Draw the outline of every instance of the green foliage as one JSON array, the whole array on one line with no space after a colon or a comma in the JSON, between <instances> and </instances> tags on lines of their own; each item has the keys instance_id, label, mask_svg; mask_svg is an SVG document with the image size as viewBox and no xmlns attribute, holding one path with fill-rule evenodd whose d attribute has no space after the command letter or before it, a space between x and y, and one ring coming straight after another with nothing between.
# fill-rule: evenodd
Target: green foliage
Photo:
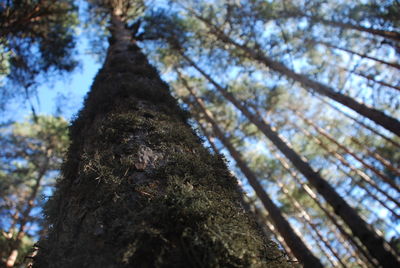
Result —
<instances>
[{"instance_id":1,"label":"green foliage","mask_svg":"<svg viewBox=\"0 0 400 268\"><path fill-rule=\"evenodd\" d=\"M1 238L0 242L1 262L6 259L16 243L17 243L18 257L17 264L23 262L27 253L31 251L33 244L45 230L41 226L42 219L41 210L44 196L48 195L51 191L67 146L68 146L67 123L64 119L50 116L37 116L37 122L30 120L14 123L1 129L0 143L2 148L0 167L0 213L1 217L0 224ZM20 242L16 242L18 233L23 229L27 229Z\"/></svg>"},{"instance_id":2,"label":"green foliage","mask_svg":"<svg viewBox=\"0 0 400 268\"><path fill-rule=\"evenodd\" d=\"M49 0L42 1L34 0L16 0L14 1L6 1L0 5L0 46L1 62L0 76L7 76L8 87L2 85L1 92L4 96L23 96L29 98L34 92L35 87L40 80L39 75L59 72L59 73L72 71L77 64L73 57L73 51L75 44L74 28L77 24L77 8L72 0L63 0L59 1ZM3 99L1 106L5 104L6 99ZM8 88L11 84L13 91Z\"/></svg>"},{"instance_id":3,"label":"green foliage","mask_svg":"<svg viewBox=\"0 0 400 268\"><path fill-rule=\"evenodd\" d=\"M146 1L140 0L119 1L111 0L89 0L85 1L88 5L84 18L85 27L91 48L91 51L95 56L99 63L103 63L106 55L108 42L107 40L111 35L109 30L111 14L118 11L119 14L127 27L134 22L144 14L146 7Z\"/></svg>"},{"instance_id":4,"label":"green foliage","mask_svg":"<svg viewBox=\"0 0 400 268\"><path fill-rule=\"evenodd\" d=\"M377 34L330 24L326 21L345 23L388 32L398 36L398 22L394 15L399 1L283 1L194 1L186 0L166 10L160 20L162 31L152 36L159 42L149 42L148 51L153 52L156 44L158 49L154 58L159 61L175 89L174 93L186 102L190 101L183 82L176 74L176 70L190 77L189 81L230 138L235 146L245 157L254 172L261 178L272 179L263 181L265 189L281 206L296 227L301 226L299 216L292 204L278 189L272 177L283 183L293 197L300 202L311 216L313 221L343 259L348 256L349 250L338 235L331 232L336 228L332 222L282 165L273 154L274 150L254 125L215 90L215 86L181 55L181 51L223 88L230 92L255 114L273 126L290 146L300 155L319 173L361 214L377 229L381 230L388 240L398 229L398 224L385 205L398 212L398 208L382 195L373 196L377 188L389 192L396 200L399 194L371 170L296 115L297 111L327 132L336 140L391 180L399 180L397 176L366 150L378 153L392 165L398 168L398 147L344 116L340 111L347 111L343 106L323 100L312 92L287 78L284 72L279 73L260 65L257 59L264 55L284 64L299 74L330 86L337 91L393 116L398 118L398 70L373 59L384 59L388 62L398 63L395 43ZM329 252L314 246L322 241L312 241L308 228L304 226L301 230L304 238L319 255L325 264L331 265ZM356 254L353 258L345 261L347 265L357 267L363 257ZM157 15L151 23L148 32L157 32ZM205 123L202 114L192 109L199 124ZM365 182L365 175L377 183L376 188ZM333 44L348 51L333 48L325 44ZM227 41L225 36L236 42L238 47ZM321 200L323 206L332 213L330 208ZM211 134L212 130L207 124L203 124ZM375 125L362 121L374 129ZM397 142L397 137L386 135ZM378 133L384 132L376 128ZM297 174L302 182L302 176Z\"/></svg>"},{"instance_id":5,"label":"green foliage","mask_svg":"<svg viewBox=\"0 0 400 268\"><path fill-rule=\"evenodd\" d=\"M190 57L219 83L274 127L291 145L302 156L348 199L355 208L386 235L399 228L391 226L389 217L374 216L374 212L386 211L376 199L365 194L365 189L375 191L353 171L349 174L340 157L369 176L385 191L392 192L377 176L294 114L295 109L326 130L342 144L350 148L391 179L398 180L395 174L372 157L365 154L365 147L382 155L398 168L399 155L397 148L334 111L297 84L257 63L240 46L247 48L259 55L265 54L304 75L331 86L339 92L361 100L394 116L398 115L399 96L393 91L398 84L396 72L373 59L355 55L359 53L396 62L395 43L377 35L330 25L322 20L342 22L385 31L398 31L398 1L284 1L184 1L167 9L147 8L142 1L91 0L89 4L89 25L95 31L100 45L110 35L107 28L111 13L122 12L121 18L128 28L139 21L138 16L145 15L136 41L148 41L148 48L168 71L180 68L189 74L210 111L216 115L234 144L244 155L260 178L268 177L263 185L280 204L283 211L298 225L298 214L289 200L277 190L274 179L281 180L294 198L300 202L317 221L322 233L329 234L332 224L317 206L273 155L273 151L254 125L215 92L212 85L203 78L180 55L180 51ZM126 54L114 56L99 74L82 111L70 130L73 140L68 160L64 165L64 178L60 182L60 189L48 204L47 215L55 231L68 230L66 237L51 236L42 245L51 249L58 242L67 244L70 256L54 249L49 258L62 266L85 265L94 267L104 265L103 260L117 255L116 263L143 265L152 261L155 267L176 261L169 256L181 254L193 267L214 266L261 266L266 264L256 261L263 238L256 232L244 233L252 221L240 214L231 201L236 199L235 184L218 157L210 155L199 146L199 142L182 122L187 120L187 114L179 110L164 84L152 84L159 75L154 69L141 66L146 59L133 44L131 50L135 64L125 61ZM11 77L18 75L25 84L32 78L15 70L15 66L23 66L4 42L0 70ZM54 56L44 53L43 70L56 66L69 70L63 52L56 50ZM61 48L71 43L66 34L61 34L63 42L55 44ZM238 48L226 42L220 32L237 42ZM101 241L113 240L115 235L116 247L111 249ZM178 80L176 95L190 101L187 94L182 94ZM348 253L342 244L336 245L342 257ZM346 48L349 52L324 45L324 42ZM358 71L369 76L369 80L354 76ZM37 47L38 51L51 51L45 44ZM64 33L61 26L50 29L54 32ZM378 82L384 81L393 86L390 90ZM60 209L70 213L62 219L59 213ZM229 240L233 233L239 237L234 243ZM250 245L250 252L241 251L244 245ZM320 255L327 263L326 252L320 250ZM309 231L304 226L304 236L308 241ZM74 245L76 235L84 238ZM94 228L80 229L81 225L90 225ZM362 144L357 146L352 138L357 138ZM273 244L270 255L277 256ZM186 252L178 252L177 247L185 248ZM301 130L309 131L309 138ZM65 24L73 25L72 19Z\"/></svg>"},{"instance_id":6,"label":"green foliage","mask_svg":"<svg viewBox=\"0 0 400 268\"><path fill-rule=\"evenodd\" d=\"M15 267L26 267L23 265L27 262L25 257L30 255L31 252L36 239L32 237L28 236L24 236L18 250L18 255L17 259L15 263ZM4 264L5 258L9 256L7 256L11 251L11 244L9 239L2 234L1 236L0 234L0 252L1 264ZM15 236L18 234L14 233L13 235Z\"/></svg>"}]
</instances>

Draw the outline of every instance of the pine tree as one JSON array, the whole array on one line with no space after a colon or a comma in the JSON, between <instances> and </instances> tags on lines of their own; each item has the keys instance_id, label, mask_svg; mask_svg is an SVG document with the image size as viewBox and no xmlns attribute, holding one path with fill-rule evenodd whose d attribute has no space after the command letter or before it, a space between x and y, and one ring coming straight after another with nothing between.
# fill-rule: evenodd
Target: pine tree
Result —
<instances>
[{"instance_id":1,"label":"pine tree","mask_svg":"<svg viewBox=\"0 0 400 268\"><path fill-rule=\"evenodd\" d=\"M62 168L62 178L53 197L47 204L46 215L49 226L49 235L40 241L38 255L35 259L34 267L249 267L273 267L288 266L275 244L261 233L253 218L244 212L240 204L240 195L236 181L227 169L223 160L217 155L213 155L205 148L188 124L186 114L180 109L156 70L149 64L126 24L141 7L139 1L92 1L92 11L102 12L103 17L108 15L110 35L106 61L96 77L83 108L71 127L71 145Z\"/></svg>"},{"instance_id":2,"label":"pine tree","mask_svg":"<svg viewBox=\"0 0 400 268\"><path fill-rule=\"evenodd\" d=\"M219 139L228 150L242 172L246 177L260 199L271 218L274 223L274 226L277 228L294 255L301 263L303 265L307 267L323 267L319 260L315 257L309 249L291 227L289 223L285 218L279 209L265 191L255 175L243 159L243 158L224 134L214 119L212 113L206 109L203 101L196 96L194 90L189 86L187 82L178 71L179 76L186 88L190 93L193 98L195 103L193 106L197 106L206 119L206 121L212 125L213 131L218 139ZM196 110L192 108L191 110Z\"/></svg>"},{"instance_id":3,"label":"pine tree","mask_svg":"<svg viewBox=\"0 0 400 268\"><path fill-rule=\"evenodd\" d=\"M4 109L8 100L14 97L22 97L28 100L34 96L36 92L36 88L40 82L48 81L49 77L43 78L43 74L51 74L71 72L76 67L77 63L74 57L75 38L74 29L77 24L77 7L73 0L14 0L0 2L0 51L1 55L0 64L0 111Z\"/></svg>"},{"instance_id":4,"label":"pine tree","mask_svg":"<svg viewBox=\"0 0 400 268\"><path fill-rule=\"evenodd\" d=\"M0 241L0 259L4 266L11 267L22 264L29 251L31 251L35 238L45 232L45 228L29 228L33 226L41 227L41 208L43 204L43 195L55 182L55 178L66 147L68 143L67 130L67 122L62 118L47 116L38 116L35 123L31 120L20 123L14 123L10 126L1 128L0 142L2 149L0 156L2 160L0 167L0 195L2 196L0 204L0 214L2 218L0 227L2 235Z\"/></svg>"},{"instance_id":5,"label":"pine tree","mask_svg":"<svg viewBox=\"0 0 400 268\"><path fill-rule=\"evenodd\" d=\"M177 5L185 15L179 14L169 22L167 17L160 14L160 18L150 22L150 28L161 31L161 48L158 57L162 59L166 72L170 71L172 66L177 66L204 83L197 83L203 90L201 94L207 98L216 93L223 99L210 98L210 103L234 133L242 131L251 121L271 139L275 145L281 143L280 150L302 174L325 200L334 207L341 203L335 212L346 218L343 231L349 235L349 225L360 252L366 252L359 239L370 249L364 259L367 265L378 265L375 257L384 265L389 266L399 262L395 252L388 247L388 233L382 233L372 228L395 231L396 227L381 228L383 223L387 227L394 218L376 216L376 211L380 209L398 216L396 175L392 173L396 168L396 156L385 155L387 162L379 164L371 152L378 152L380 137L393 144L397 144L395 135L399 128L396 105L390 102L398 99L393 92L388 94L391 98L384 103L375 102L375 96L379 96L384 89L367 87L364 79L357 88L358 80L349 78L351 72L346 73L341 66L347 65L348 70L366 69L371 73L375 72L374 78L396 86L396 78L385 73L396 74L396 68L386 68L376 59L384 59L388 63L394 62L393 49L379 43L382 37L335 28L340 38L330 37L332 28L322 23L314 31L312 21L305 21L301 14L290 14L280 19L275 12L276 1L256 1L225 1L200 4L195 1L187 1ZM347 3L310 1L321 5L314 12L327 17L344 6L353 6ZM336 52L336 49L303 47L310 36L348 50ZM289 96L271 109L269 99L275 89L283 87ZM306 123L294 129L289 122L301 122L301 117L293 113L292 107L303 107L301 114L310 120L316 127ZM318 103L325 98L314 93L325 95L338 102L331 106L341 112L337 119L331 109ZM352 117L362 124L354 126L340 114L347 113L349 107L360 114ZM248 147L265 142L256 134L250 138L243 136L236 139L249 139ZM385 125L381 119L388 115L393 121L384 127L392 130L393 134L381 129L379 125ZM361 228L381 242L373 243L360 233ZM223 107L230 107L234 110L232 118L227 118ZM348 217L348 213L339 213L344 206L351 209L354 217ZM313 176L299 165L301 161L313 170ZM361 149L358 141L359 136L368 146L368 150ZM247 83L241 78L247 76L256 83ZM379 256L375 247L379 243L383 254ZM368 129L377 135L366 139ZM282 127L282 135L271 135ZM365 88L375 93L371 96L364 92ZM314 181L316 177L322 178L327 183ZM329 136L317 130L328 129ZM319 85L326 88L322 91L316 90ZM363 24L369 20L365 18L362 22L350 22ZM311 6L302 2L305 10ZM316 30L326 30L325 36ZM319 118L320 113L326 115L323 120ZM277 141L284 135L283 143ZM384 57L388 50L391 57ZM358 224L350 223L357 218ZM265 120L270 130L266 131ZM302 88L309 92L306 96ZM383 148L393 148L387 144ZM339 7L331 10L326 7ZM296 140L289 142L294 135ZM240 88L231 86L241 84ZM362 45L370 41L371 45ZM309 150L306 154L303 147ZM367 120L375 121L376 125ZM260 90L257 83L261 84ZM244 145L241 150L246 150Z\"/></svg>"}]
</instances>

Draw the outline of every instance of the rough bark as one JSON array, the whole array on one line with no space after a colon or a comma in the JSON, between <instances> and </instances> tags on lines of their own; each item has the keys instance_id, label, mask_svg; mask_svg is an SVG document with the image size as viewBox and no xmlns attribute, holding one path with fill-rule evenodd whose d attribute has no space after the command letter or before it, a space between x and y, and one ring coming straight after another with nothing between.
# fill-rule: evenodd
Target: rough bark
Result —
<instances>
[{"instance_id":1,"label":"rough bark","mask_svg":"<svg viewBox=\"0 0 400 268\"><path fill-rule=\"evenodd\" d=\"M258 223L264 228L266 233L271 234L275 237L275 239L279 242L286 254L293 262L297 262L297 260L283 238L276 229L269 221L264 214L262 210L255 205L253 201L252 201L243 193L243 203L247 206L249 211L250 211L254 214L256 218ZM218 153L219 151L216 146L214 140L214 136L207 131L205 127L200 123L200 116L197 116L197 114L192 115L195 117L202 132L209 142L215 153ZM186 104L190 105L189 103Z\"/></svg>"},{"instance_id":2,"label":"rough bark","mask_svg":"<svg viewBox=\"0 0 400 268\"><path fill-rule=\"evenodd\" d=\"M340 216L349 227L355 236L359 238L366 247L372 256L378 260L383 267L391 267L400 265L400 258L390 249L388 244L385 240L378 236L372 227L360 217L357 213L335 190L327 181L322 178L320 174L313 169L304 158L297 154L290 146L268 123L249 111L246 106L236 99L232 94L227 91L201 69L189 58L182 53L181 55L198 71L228 100L239 110L274 144L307 179L333 208L336 214Z\"/></svg>"},{"instance_id":3,"label":"rough bark","mask_svg":"<svg viewBox=\"0 0 400 268\"><path fill-rule=\"evenodd\" d=\"M56 192L46 206L46 213L49 230L48 236L39 242L39 252L35 259L34 267L265 267L285 267L289 265L280 258L282 254L273 242L264 236L255 222L241 207L237 184L221 158L209 153L186 121L186 113L180 110L165 84L134 42L117 15L112 17L110 45L105 64L97 75L83 108L71 127L71 144L66 161L62 168L63 177L58 183Z\"/></svg>"},{"instance_id":4,"label":"rough bark","mask_svg":"<svg viewBox=\"0 0 400 268\"><path fill-rule=\"evenodd\" d=\"M228 150L238 166L245 176L264 206L273 221L275 226L284 239L286 243L290 248L295 257L306 267L323 267L319 260L316 258L303 242L300 237L296 234L277 206L273 202L265 191L255 175L251 170L243 159L241 155L234 147L231 142L227 139L209 111L205 107L201 100L197 97L191 88L186 83L185 87L190 91L196 102L196 104L204 115L207 121L212 125L215 136L219 139Z\"/></svg>"}]
</instances>

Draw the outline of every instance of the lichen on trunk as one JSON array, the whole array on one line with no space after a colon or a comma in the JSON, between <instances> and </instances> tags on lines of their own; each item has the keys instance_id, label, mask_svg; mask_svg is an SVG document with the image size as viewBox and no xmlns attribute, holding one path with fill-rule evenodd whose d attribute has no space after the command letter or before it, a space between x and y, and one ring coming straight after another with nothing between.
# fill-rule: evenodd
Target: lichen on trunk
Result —
<instances>
[{"instance_id":1,"label":"lichen on trunk","mask_svg":"<svg viewBox=\"0 0 400 268\"><path fill-rule=\"evenodd\" d=\"M151 66L134 41L125 39L126 34L115 16L113 35L105 64L96 77L83 109L71 126L72 143L62 170L63 175L52 198L47 203L46 212L47 222L50 226L48 236L39 243L39 252L33 267L283 267L290 266L275 244L263 235L253 218L244 211L240 203L241 199L236 180L229 172L224 161L220 156L211 154L203 145L187 122L186 113L179 108L175 99L170 95L168 87L160 78L158 72Z\"/></svg>"}]
</instances>

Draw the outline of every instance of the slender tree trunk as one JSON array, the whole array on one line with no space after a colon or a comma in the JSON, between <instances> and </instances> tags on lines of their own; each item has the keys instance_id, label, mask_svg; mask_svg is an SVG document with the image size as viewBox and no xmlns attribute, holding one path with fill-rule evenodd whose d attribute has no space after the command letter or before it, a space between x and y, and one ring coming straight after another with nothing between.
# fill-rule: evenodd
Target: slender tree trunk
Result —
<instances>
[{"instance_id":1,"label":"slender tree trunk","mask_svg":"<svg viewBox=\"0 0 400 268\"><path fill-rule=\"evenodd\" d=\"M380 264L386 267L391 267L400 265L400 260L390 248L386 241L377 235L371 226L364 221L357 213L354 209L350 207L347 203L334 189L330 184L321 177L319 173L315 172L309 164L291 148L273 128L263 120L256 116L252 113L230 93L223 88L201 69L190 59L182 53L181 55L198 71L228 100L252 122L292 163L309 181L333 208L336 213L343 219L350 228L355 236L359 238L373 256L379 260Z\"/></svg>"},{"instance_id":2,"label":"slender tree trunk","mask_svg":"<svg viewBox=\"0 0 400 268\"><path fill-rule=\"evenodd\" d=\"M346 117L352 120L361 126L367 129L373 133L381 137L386 140L386 141L399 148L400 148L400 143L399 143L395 141L391 138L379 132L375 129L365 124L361 121L354 117L341 110L322 98L317 96L317 98L323 102L328 105L335 110L342 114Z\"/></svg>"},{"instance_id":3,"label":"slender tree trunk","mask_svg":"<svg viewBox=\"0 0 400 268\"><path fill-rule=\"evenodd\" d=\"M271 69L288 77L301 84L306 89L310 88L322 95L326 96L366 117L390 131L394 133L398 136L400 136L400 122L396 119L388 115L381 111L377 110L357 101L350 97L336 91L332 88L324 84L311 79L290 69L282 63L275 61L259 51L248 47L244 44L240 44L232 39L223 32L220 29L204 18L191 11L197 18L205 23L211 29L211 33L213 34L223 42L231 45L243 51L249 57Z\"/></svg>"},{"instance_id":4,"label":"slender tree trunk","mask_svg":"<svg viewBox=\"0 0 400 268\"><path fill-rule=\"evenodd\" d=\"M213 155L204 147L187 122L186 114L178 106L176 101L170 94L168 87L162 80L135 43L118 14L114 12L111 22L111 36L105 64L96 76L93 86L77 119L73 122L70 133L72 142L62 169L62 178L52 199L48 202L46 211L50 234L39 242L40 248L33 267L245 267L288 266L278 257L283 254L264 236L256 223L241 207L236 179L231 175L222 159Z\"/></svg>"},{"instance_id":5,"label":"slender tree trunk","mask_svg":"<svg viewBox=\"0 0 400 268\"><path fill-rule=\"evenodd\" d=\"M372 192L369 188L358 181L356 181L355 184L365 191L367 197L371 198L376 201L383 207L389 211L395 218L400 219L400 217L399 213L396 212L395 209L390 207L387 202L389 201L387 200L384 201L375 194L377 193ZM343 168L339 166L338 169L340 172L350 178L353 178L352 174L351 174L343 169ZM332 161L329 161L333 164L336 164ZM360 200L362 199L358 200L358 203L362 201Z\"/></svg>"},{"instance_id":6,"label":"slender tree trunk","mask_svg":"<svg viewBox=\"0 0 400 268\"><path fill-rule=\"evenodd\" d=\"M347 167L355 174L359 176L362 180L370 185L389 200L396 202L396 200L392 197L385 191L380 188L373 179L368 176L365 172L356 168L352 165L341 155L336 151L331 149L318 138L312 135L311 133L304 129L299 127L295 123L291 123L304 134L304 135L310 139L314 140L315 143L331 155L328 155L334 157L342 164ZM369 196L373 198L389 211L396 217L399 218L399 215L383 201L379 198L373 193L364 185L359 181L354 179L355 183L361 188L366 191ZM346 171L340 166L336 167L344 174L350 178L355 178L350 173ZM333 165L337 164L333 161L331 161L327 158Z\"/></svg>"},{"instance_id":7,"label":"slender tree trunk","mask_svg":"<svg viewBox=\"0 0 400 268\"><path fill-rule=\"evenodd\" d=\"M180 74L181 80L194 98L196 105L204 115L206 119L212 126L216 137L223 143L224 147L228 149L229 152L236 162L238 166L243 173L261 201L273 221L275 226L278 230L293 253L300 262L306 267L323 267L319 261L306 246L301 239L295 233L288 222L281 213L279 208L275 205L263 188L254 174L247 165L239 153L225 136L213 118L212 114L206 108L202 101L195 94L192 88L186 82Z\"/></svg>"},{"instance_id":8,"label":"slender tree trunk","mask_svg":"<svg viewBox=\"0 0 400 268\"><path fill-rule=\"evenodd\" d=\"M390 171L393 172L394 175L399 176L400 176L400 169L394 166L386 159L378 153L374 151L371 150L367 145L363 144L354 137L350 137L351 141L360 146L365 153L371 157L375 158L377 160Z\"/></svg>"},{"instance_id":9,"label":"slender tree trunk","mask_svg":"<svg viewBox=\"0 0 400 268\"><path fill-rule=\"evenodd\" d=\"M326 238L321 234L316 225L312 222L312 218L309 214L298 201L291 196L289 192L284 186L281 182L273 178L273 181L279 186L280 190L284 195L286 199L290 200L290 203L293 204L294 208L300 213L300 217L302 217L305 223L314 231L318 238L318 239L317 243L322 241L325 246L337 260L338 261L333 260L334 264L335 263L334 267L337 267L337 261L344 267L346 267L338 253L332 246ZM330 258L330 256L327 257ZM329 255L331 254L326 254Z\"/></svg>"},{"instance_id":10,"label":"slender tree trunk","mask_svg":"<svg viewBox=\"0 0 400 268\"><path fill-rule=\"evenodd\" d=\"M348 240L352 242L354 247L355 241L351 235L347 233L337 221L333 215L322 205L318 199L316 194L305 184L301 182L296 173L291 170L288 163L281 157L277 153L272 151L275 158L279 160L281 164L284 168L290 174L306 193L317 205L327 216L330 221L337 227L340 233L329 224L328 227L332 233L334 233L336 237L344 248L349 252L350 252L356 261L361 267L365 267L365 264L361 260L365 256L358 254L358 256L354 255L354 250L349 247L348 243L344 240L343 235L347 237ZM293 199L292 203L301 210L304 210L300 204L290 196L288 191L283 184L275 179L275 181L281 189L289 199ZM345 267L346 265L338 257L337 253L332 252L334 255L341 263ZM364 255L367 256L365 251L362 249ZM307 211L304 213L308 215ZM310 219L312 217L306 216Z\"/></svg>"},{"instance_id":11,"label":"slender tree trunk","mask_svg":"<svg viewBox=\"0 0 400 268\"><path fill-rule=\"evenodd\" d=\"M306 193L317 205L327 216L338 229L343 236L349 241L351 242L353 246L357 249L360 258L365 258L371 264L375 266L373 267L378 267L376 260L372 259L369 255L365 250L353 236L345 230L343 226L341 225L330 211L322 205L321 201L318 198L316 193L305 183L300 180L297 174L290 169L290 165L284 158L280 156L274 151L273 154L280 162L285 169L290 173L292 177L302 188Z\"/></svg>"},{"instance_id":12,"label":"slender tree trunk","mask_svg":"<svg viewBox=\"0 0 400 268\"><path fill-rule=\"evenodd\" d=\"M311 126L320 134L336 145L351 156L358 161L365 167L369 169L373 172L386 183L390 185L393 189L400 193L400 189L393 180L389 178L383 174L381 172L371 165L365 162L362 158L357 155L352 151L338 142L330 135L324 130L315 124L310 120L306 118L300 113L294 109L290 109L295 112L297 116L299 116L307 125ZM400 201L399 201L394 198L389 199L391 200L398 206L400 206Z\"/></svg>"},{"instance_id":13,"label":"slender tree trunk","mask_svg":"<svg viewBox=\"0 0 400 268\"><path fill-rule=\"evenodd\" d=\"M328 25L345 29L358 30L356 31L364 32L379 36L393 40L399 42L400 40L400 34L399 32L384 30L369 28L358 25L355 25L351 23L342 22L330 20L325 19L311 16L306 16L309 18L314 21L320 22L326 25Z\"/></svg>"},{"instance_id":14,"label":"slender tree trunk","mask_svg":"<svg viewBox=\"0 0 400 268\"><path fill-rule=\"evenodd\" d=\"M375 80L375 79L372 75L368 75L363 73L352 70L350 70L346 68L341 68L340 66L340 69L342 69L348 72L364 78L368 80L383 86L394 89L400 91L400 87L399 86L395 86L391 84L387 83L383 81Z\"/></svg>"},{"instance_id":15,"label":"slender tree trunk","mask_svg":"<svg viewBox=\"0 0 400 268\"><path fill-rule=\"evenodd\" d=\"M29 221L30 214L34 206L34 203L40 189L42 180L48 168L49 160L51 156L51 150L47 148L46 154L46 158L45 162L42 167L38 167L39 171L33 187L31 193L26 201L26 207L22 213L19 217L19 228L16 236L14 240L12 241L10 249L10 253L6 261L6 267L14 267L16 261L18 257L21 244L23 238L25 237L27 225Z\"/></svg>"},{"instance_id":16,"label":"slender tree trunk","mask_svg":"<svg viewBox=\"0 0 400 268\"><path fill-rule=\"evenodd\" d=\"M321 44L327 47L336 49L344 51L350 54L356 55L361 57L364 58L378 62L397 69L400 69L400 64L389 62L373 57L367 55L363 53L356 52L349 49L340 47L326 42L307 39L307 40L304 41L314 44Z\"/></svg>"}]
</instances>

